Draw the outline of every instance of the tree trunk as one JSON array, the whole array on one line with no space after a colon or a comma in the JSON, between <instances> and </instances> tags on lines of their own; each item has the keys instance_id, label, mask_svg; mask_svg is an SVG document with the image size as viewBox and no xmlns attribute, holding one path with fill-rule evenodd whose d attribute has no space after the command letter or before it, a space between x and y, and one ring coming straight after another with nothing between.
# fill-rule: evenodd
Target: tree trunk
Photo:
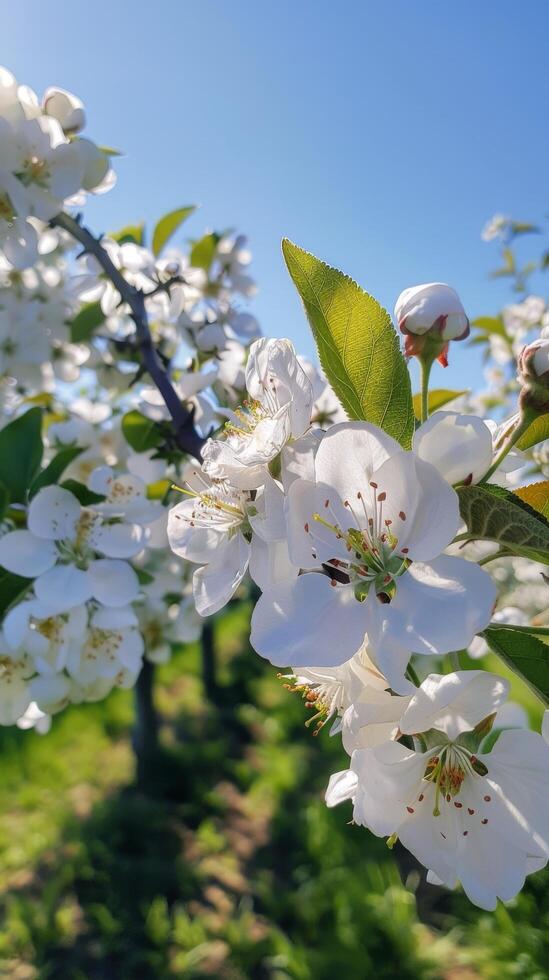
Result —
<instances>
[{"instance_id":1,"label":"tree trunk","mask_svg":"<svg viewBox=\"0 0 549 980\"><path fill-rule=\"evenodd\" d=\"M136 778L137 784L141 789L146 787L152 767L158 748L158 718L155 707L153 695L154 679L154 665L145 659L135 687L135 723L132 742L136 760Z\"/></svg>"},{"instance_id":2,"label":"tree trunk","mask_svg":"<svg viewBox=\"0 0 549 980\"><path fill-rule=\"evenodd\" d=\"M202 628L201 641L202 680L206 697L214 703L217 703L219 695L219 688L217 683L216 670L216 656L215 641L214 618L210 617L206 619Z\"/></svg>"}]
</instances>

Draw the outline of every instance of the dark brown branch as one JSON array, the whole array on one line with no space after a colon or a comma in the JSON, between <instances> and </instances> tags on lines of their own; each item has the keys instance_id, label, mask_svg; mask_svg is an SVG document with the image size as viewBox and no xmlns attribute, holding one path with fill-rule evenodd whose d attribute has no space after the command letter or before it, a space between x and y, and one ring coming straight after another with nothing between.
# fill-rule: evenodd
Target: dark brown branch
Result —
<instances>
[{"instance_id":1,"label":"dark brown branch","mask_svg":"<svg viewBox=\"0 0 549 980\"><path fill-rule=\"evenodd\" d=\"M171 417L173 424L175 442L180 450L201 459L201 451L205 441L198 433L194 425L193 412L183 405L173 386L166 370L159 358L151 337L145 303L146 295L128 282L113 262L98 238L71 216L63 212L50 221L52 226L64 229L83 246L84 252L93 255L128 307L136 328L136 346L146 370L162 396Z\"/></svg>"}]
</instances>

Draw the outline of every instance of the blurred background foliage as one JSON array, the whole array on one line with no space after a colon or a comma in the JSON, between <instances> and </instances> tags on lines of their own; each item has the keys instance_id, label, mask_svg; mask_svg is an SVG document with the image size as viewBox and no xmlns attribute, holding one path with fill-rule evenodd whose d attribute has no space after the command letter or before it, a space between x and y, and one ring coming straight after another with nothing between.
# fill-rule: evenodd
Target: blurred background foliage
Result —
<instances>
[{"instance_id":1,"label":"blurred background foliage","mask_svg":"<svg viewBox=\"0 0 549 980\"><path fill-rule=\"evenodd\" d=\"M305 726L306 712L300 696L289 694L271 666L262 662L247 645L250 605L236 602L215 624L216 674L209 698L204 697L200 646L182 647L158 673L155 696L162 720L161 744L140 787L135 785L131 740L133 709L131 692L117 691L104 703L71 708L55 719L49 736L9 729L1 731L0 905L3 925L0 936L0 976L16 980L121 980L213 977L225 980L320 980L338 975L347 980L366 978L523 978L543 980L549 961L549 873L534 874L516 901L489 914L472 907L463 896L425 885L422 874L398 846L392 851L365 830L349 826L350 808L326 809L322 796L330 774L347 764L339 742L324 730L316 740Z\"/></svg>"}]
</instances>

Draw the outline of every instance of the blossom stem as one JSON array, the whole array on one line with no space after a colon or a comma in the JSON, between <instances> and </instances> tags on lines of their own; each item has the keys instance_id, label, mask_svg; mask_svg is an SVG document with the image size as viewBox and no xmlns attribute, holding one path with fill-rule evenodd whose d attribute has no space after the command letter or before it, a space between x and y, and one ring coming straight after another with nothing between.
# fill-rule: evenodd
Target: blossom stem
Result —
<instances>
[{"instance_id":1,"label":"blossom stem","mask_svg":"<svg viewBox=\"0 0 549 980\"><path fill-rule=\"evenodd\" d=\"M519 419L517 424L511 433L509 438L487 471L479 482L479 484L487 483L487 481L499 467L510 451L520 438L528 429L538 413L534 410L530 409L526 409Z\"/></svg>"},{"instance_id":2,"label":"blossom stem","mask_svg":"<svg viewBox=\"0 0 549 980\"><path fill-rule=\"evenodd\" d=\"M419 358L421 375L421 423L425 422L429 415L429 381L431 369L434 361L433 355L424 355Z\"/></svg>"},{"instance_id":3,"label":"blossom stem","mask_svg":"<svg viewBox=\"0 0 549 980\"><path fill-rule=\"evenodd\" d=\"M199 435L194 426L193 413L183 405L172 384L166 369L162 364L152 341L145 303L146 296L143 291L130 284L114 264L100 240L68 213L62 212L51 220L51 226L60 228L66 231L83 246L85 252L93 255L128 307L136 328L137 347L145 368L162 396L173 422L177 445L183 451L200 458L204 441Z\"/></svg>"}]
</instances>

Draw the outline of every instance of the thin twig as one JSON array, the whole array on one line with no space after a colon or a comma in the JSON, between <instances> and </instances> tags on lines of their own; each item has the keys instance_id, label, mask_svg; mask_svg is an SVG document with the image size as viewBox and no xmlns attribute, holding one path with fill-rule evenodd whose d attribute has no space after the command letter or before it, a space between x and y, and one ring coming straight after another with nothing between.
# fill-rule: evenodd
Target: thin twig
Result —
<instances>
[{"instance_id":1,"label":"thin twig","mask_svg":"<svg viewBox=\"0 0 549 980\"><path fill-rule=\"evenodd\" d=\"M194 425L194 412L183 405L173 386L166 370L161 363L151 337L145 303L146 295L128 282L113 262L99 239L70 215L62 212L50 221L52 227L58 227L64 229L83 246L84 252L93 255L128 307L136 328L136 346L145 367L152 380L161 394L173 422L175 439L178 448L200 459L201 451L205 441L197 432Z\"/></svg>"}]
</instances>

